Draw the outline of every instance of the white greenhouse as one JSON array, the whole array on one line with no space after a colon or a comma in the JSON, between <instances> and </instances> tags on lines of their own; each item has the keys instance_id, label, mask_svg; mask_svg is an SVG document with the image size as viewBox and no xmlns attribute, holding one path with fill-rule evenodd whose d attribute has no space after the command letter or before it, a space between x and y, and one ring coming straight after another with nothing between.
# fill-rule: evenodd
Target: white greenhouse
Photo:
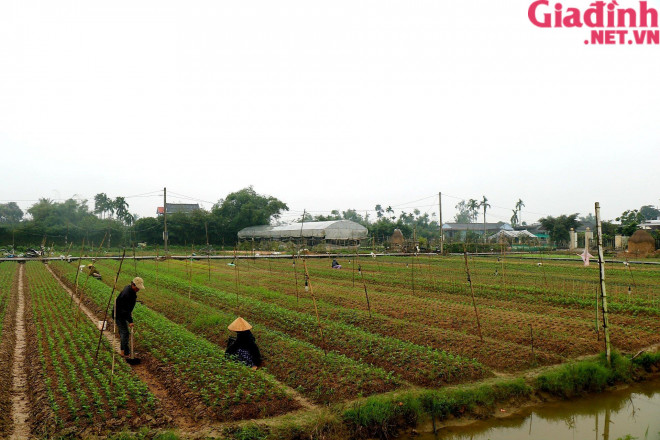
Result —
<instances>
[{"instance_id":1,"label":"white greenhouse","mask_svg":"<svg viewBox=\"0 0 660 440\"><path fill-rule=\"evenodd\" d=\"M325 242L326 243L339 245L356 244L360 241L368 237L368 230L363 226L355 222L346 220L294 223L285 225L273 226L268 225L247 227L238 232L238 236L239 240L254 240L289 241L298 241L302 240L311 245Z\"/></svg>"}]
</instances>

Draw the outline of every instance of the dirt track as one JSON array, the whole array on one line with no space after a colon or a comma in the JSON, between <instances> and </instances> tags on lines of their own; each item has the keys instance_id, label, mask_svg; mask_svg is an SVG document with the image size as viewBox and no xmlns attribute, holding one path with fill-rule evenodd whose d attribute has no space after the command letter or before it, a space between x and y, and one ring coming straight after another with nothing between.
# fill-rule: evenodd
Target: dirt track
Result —
<instances>
[{"instance_id":1,"label":"dirt track","mask_svg":"<svg viewBox=\"0 0 660 440\"><path fill-rule=\"evenodd\" d=\"M14 360L12 370L13 381L12 388L12 414L14 427L11 439L25 439L30 437L30 428L28 422L29 414L28 383L27 379L25 358L26 356L26 329L24 320L25 312L25 298L23 288L24 267L21 263L19 271L18 288L18 306L16 311L15 326L15 333L16 341L14 349Z\"/></svg>"}]
</instances>

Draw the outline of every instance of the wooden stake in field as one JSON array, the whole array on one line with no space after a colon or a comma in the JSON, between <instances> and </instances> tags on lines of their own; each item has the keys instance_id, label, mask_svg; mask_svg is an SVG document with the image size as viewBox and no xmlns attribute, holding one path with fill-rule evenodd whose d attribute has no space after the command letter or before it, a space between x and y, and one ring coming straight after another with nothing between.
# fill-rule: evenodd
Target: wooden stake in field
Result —
<instances>
[{"instance_id":1,"label":"wooden stake in field","mask_svg":"<svg viewBox=\"0 0 660 440\"><path fill-rule=\"evenodd\" d=\"M600 207L599 202L595 202L595 210L597 226L599 270L601 293L601 299L603 318L603 326L605 338L605 342L606 356L608 364L611 365L611 352L609 330L607 299L605 280L605 265L603 253L603 249L602 228L600 216Z\"/></svg>"},{"instance_id":2,"label":"wooden stake in field","mask_svg":"<svg viewBox=\"0 0 660 440\"><path fill-rule=\"evenodd\" d=\"M366 302L367 302L368 310L370 318L371 318L371 311L367 288L362 271L361 272L361 267L359 267L359 273L362 281L365 294Z\"/></svg>"},{"instance_id":3,"label":"wooden stake in field","mask_svg":"<svg viewBox=\"0 0 660 440\"><path fill-rule=\"evenodd\" d=\"M476 304L472 282L470 274L470 271L468 263L467 252L464 247L464 257L466 270L467 278L471 292L472 300L478 328L479 336L483 343L483 338L480 326L479 316L477 311Z\"/></svg>"},{"instance_id":4,"label":"wooden stake in field","mask_svg":"<svg viewBox=\"0 0 660 440\"><path fill-rule=\"evenodd\" d=\"M297 305L299 305L299 297L298 282L297 273L296 258L294 255L293 260L293 266L294 270L295 282L296 295Z\"/></svg>"},{"instance_id":5,"label":"wooden stake in field","mask_svg":"<svg viewBox=\"0 0 660 440\"><path fill-rule=\"evenodd\" d=\"M192 263L193 259L192 259L194 251L194 245L195 244L191 245L191 253L189 261L190 262L189 281L189 287L188 296L189 300L191 298L192 282Z\"/></svg>"},{"instance_id":6,"label":"wooden stake in field","mask_svg":"<svg viewBox=\"0 0 660 440\"><path fill-rule=\"evenodd\" d=\"M79 306L76 315L75 324L77 328L78 322L78 321L82 306L83 296L86 286L88 280L91 274L91 269L87 274L83 287L80 291L78 295L79 299ZM107 233L104 235L103 239L95 256L99 256L98 255L102 249L103 243L105 240ZM95 261L96 258L93 258L92 261Z\"/></svg>"},{"instance_id":7,"label":"wooden stake in field","mask_svg":"<svg viewBox=\"0 0 660 440\"><path fill-rule=\"evenodd\" d=\"M236 251L237 253L236 245L234 248L234 263L236 294L236 302L237 312L238 314L239 300L239 274L238 261Z\"/></svg>"},{"instance_id":8,"label":"wooden stake in field","mask_svg":"<svg viewBox=\"0 0 660 440\"><path fill-rule=\"evenodd\" d=\"M76 268L76 275L74 283L75 287L75 294L77 297L78 293L78 277L80 270L80 265L84 250L84 238L83 238L81 247L81 251ZM70 307L73 303L73 295L70 302Z\"/></svg>"},{"instance_id":9,"label":"wooden stake in field","mask_svg":"<svg viewBox=\"0 0 660 440\"><path fill-rule=\"evenodd\" d=\"M158 294L159 286L159 270L158 266L159 256L159 248L157 244L156 249L155 265L156 267L156 287L155 285L156 290L156 294Z\"/></svg>"},{"instance_id":10,"label":"wooden stake in field","mask_svg":"<svg viewBox=\"0 0 660 440\"><path fill-rule=\"evenodd\" d=\"M208 277L209 283L211 280L211 275L210 256L210 250L208 234L208 229L207 222L205 222L206 241L207 251L207 257L208 273Z\"/></svg>"},{"instance_id":11,"label":"wooden stake in field","mask_svg":"<svg viewBox=\"0 0 660 440\"><path fill-rule=\"evenodd\" d=\"M103 321L100 329L100 333L97 347L94 358L97 359L98 354L99 350L106 321L107 323L108 310L114 296L114 292L115 292L118 280L120 274L126 251L124 250L120 262L120 263L115 279L111 293L106 307Z\"/></svg>"},{"instance_id":12,"label":"wooden stake in field","mask_svg":"<svg viewBox=\"0 0 660 440\"><path fill-rule=\"evenodd\" d=\"M134 276L136 277L138 276L136 262L136 255L135 244L133 243L132 249L133 247L133 252L134 270Z\"/></svg>"},{"instance_id":13,"label":"wooden stake in field","mask_svg":"<svg viewBox=\"0 0 660 440\"><path fill-rule=\"evenodd\" d=\"M316 300L314 295L311 281L306 264L306 260L303 259L305 275L306 279L306 283L309 287L310 294L313 300L317 322L318 327L322 343L322 347L325 355L327 355L327 351L323 332L318 311Z\"/></svg>"}]
</instances>

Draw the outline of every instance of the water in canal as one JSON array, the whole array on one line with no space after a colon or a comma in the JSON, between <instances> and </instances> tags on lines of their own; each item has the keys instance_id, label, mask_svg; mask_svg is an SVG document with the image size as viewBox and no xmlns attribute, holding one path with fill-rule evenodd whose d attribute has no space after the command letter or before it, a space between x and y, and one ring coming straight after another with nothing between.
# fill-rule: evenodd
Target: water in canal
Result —
<instances>
[{"instance_id":1,"label":"water in canal","mask_svg":"<svg viewBox=\"0 0 660 440\"><path fill-rule=\"evenodd\" d=\"M615 440L622 438L646 440L660 440L660 380L634 385L625 389L595 395L571 401L555 402L524 410L519 414L506 418L499 418L476 422L464 427L444 427L435 435L431 433L413 437L402 437L402 439L431 440L542 440L572 439Z\"/></svg>"}]
</instances>

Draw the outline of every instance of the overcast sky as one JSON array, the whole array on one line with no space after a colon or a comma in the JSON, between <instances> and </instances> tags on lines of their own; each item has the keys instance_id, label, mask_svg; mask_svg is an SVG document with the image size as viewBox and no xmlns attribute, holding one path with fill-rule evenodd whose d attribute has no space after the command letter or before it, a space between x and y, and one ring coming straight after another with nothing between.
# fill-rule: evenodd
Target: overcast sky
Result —
<instances>
[{"instance_id":1,"label":"overcast sky","mask_svg":"<svg viewBox=\"0 0 660 440\"><path fill-rule=\"evenodd\" d=\"M162 203L162 188L167 186L169 202L204 201L205 208L231 192L252 184L257 192L284 200L298 217L303 209L317 213L338 209L372 210L376 204L437 213L437 192L443 191L443 220L450 221L461 198L489 199L488 221L508 221L517 199L525 201L522 220L530 222L546 215L593 212L594 201L600 201L604 219L612 219L626 209L660 203L660 45L585 45L589 29L540 29L531 24L527 15L531 0L301 1L5 1L0 2L0 143L3 161L0 202L17 201L24 210L39 198L64 199L74 196L90 199L102 191L111 197L145 195L128 199L131 212L150 217ZM571 0L564 5L586 8L591 1ZM638 2L618 0L622 6L635 7ZM660 9L660 0L651 0L649 5Z\"/></svg>"}]
</instances>

